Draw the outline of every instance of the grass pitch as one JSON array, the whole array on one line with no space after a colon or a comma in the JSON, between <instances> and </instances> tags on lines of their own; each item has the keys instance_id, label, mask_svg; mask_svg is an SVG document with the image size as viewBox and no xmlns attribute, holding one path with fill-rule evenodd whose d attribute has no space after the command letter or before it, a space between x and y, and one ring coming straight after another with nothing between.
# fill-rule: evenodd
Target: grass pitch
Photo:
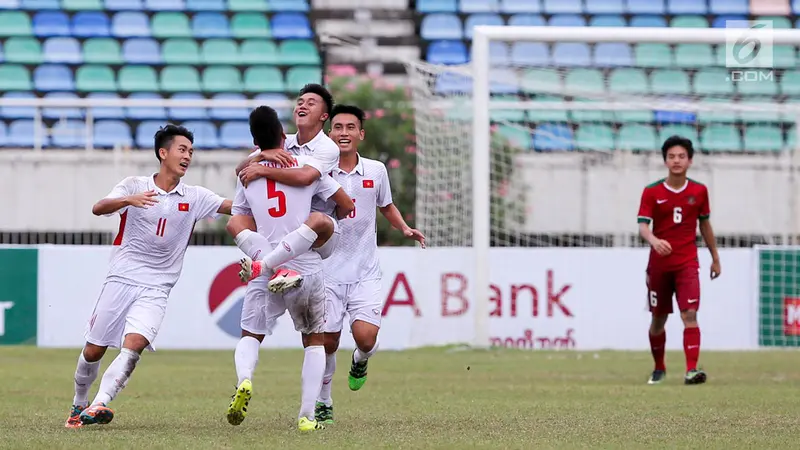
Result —
<instances>
[{"instance_id":1,"label":"grass pitch","mask_svg":"<svg viewBox=\"0 0 800 450\"><path fill-rule=\"evenodd\" d=\"M302 435L296 431L302 351L262 351L254 382L254 395L246 421L239 427L229 426L224 417L234 386L233 352L188 352L166 351L145 354L128 386L112 404L117 414L112 424L68 431L63 425L72 397L72 379L78 351L0 347L0 448L137 448L231 449L236 448L503 448L766 448L773 449L796 448L800 439L800 352L701 353L702 366L709 372L709 382L699 387L682 385L683 354L669 353L667 382L658 386L645 385L652 364L648 353L586 352L460 351L449 349L429 349L401 352L379 352L370 364L369 380L361 391L351 393L347 387L348 352L340 352L334 387L336 424L318 433ZM103 371L117 353L110 351L103 363Z\"/></svg>"}]
</instances>

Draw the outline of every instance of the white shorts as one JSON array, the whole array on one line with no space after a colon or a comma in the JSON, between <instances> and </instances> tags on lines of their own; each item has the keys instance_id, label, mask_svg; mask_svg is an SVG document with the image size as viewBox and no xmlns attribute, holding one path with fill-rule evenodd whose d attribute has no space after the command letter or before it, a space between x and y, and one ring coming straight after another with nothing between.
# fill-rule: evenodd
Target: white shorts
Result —
<instances>
[{"instance_id":1,"label":"white shorts","mask_svg":"<svg viewBox=\"0 0 800 450\"><path fill-rule=\"evenodd\" d=\"M312 250L316 251L320 255L323 260L326 259L332 255L338 244L341 232L339 226L338 220L330 216L326 216L333 222L334 228L334 232L330 238L321 246Z\"/></svg>"},{"instance_id":2,"label":"white shorts","mask_svg":"<svg viewBox=\"0 0 800 450\"><path fill-rule=\"evenodd\" d=\"M260 335L271 335L278 319L288 310L296 330L304 334L321 333L325 322L326 305L325 299L324 278L321 272L313 275L303 275L303 281L301 287L282 293L272 293L267 290L268 277L257 278L249 283L245 295L241 318L241 328L250 333Z\"/></svg>"},{"instance_id":3,"label":"white shorts","mask_svg":"<svg viewBox=\"0 0 800 450\"><path fill-rule=\"evenodd\" d=\"M147 349L154 351L153 344L165 316L168 294L164 291L157 289L126 284L114 281L109 281L104 284L86 328L85 337L86 341L97 346L119 348L127 334L135 333L144 336L150 344Z\"/></svg>"},{"instance_id":4,"label":"white shorts","mask_svg":"<svg viewBox=\"0 0 800 450\"><path fill-rule=\"evenodd\" d=\"M326 283L326 315L325 332L333 333L342 331L345 313L349 314L351 329L353 324L357 319L380 327L382 318L381 279L375 279L349 284L334 284Z\"/></svg>"}]
</instances>

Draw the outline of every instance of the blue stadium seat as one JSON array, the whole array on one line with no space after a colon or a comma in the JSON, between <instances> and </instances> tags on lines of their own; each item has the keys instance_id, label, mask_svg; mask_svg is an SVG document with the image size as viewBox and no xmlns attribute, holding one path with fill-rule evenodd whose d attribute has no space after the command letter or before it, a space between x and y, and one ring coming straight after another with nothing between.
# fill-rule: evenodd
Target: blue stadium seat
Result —
<instances>
[{"instance_id":1,"label":"blue stadium seat","mask_svg":"<svg viewBox=\"0 0 800 450\"><path fill-rule=\"evenodd\" d=\"M304 14L292 13L277 13L272 18L272 34L275 39L290 39L294 38L303 39L309 39L313 36L308 19Z\"/></svg>"},{"instance_id":2,"label":"blue stadium seat","mask_svg":"<svg viewBox=\"0 0 800 450\"><path fill-rule=\"evenodd\" d=\"M7 141L7 146L32 147L35 145L35 133L34 120L30 120L24 119L11 122L8 130ZM39 139L40 144L44 147L49 145L49 139L40 128Z\"/></svg>"},{"instance_id":3,"label":"blue stadium seat","mask_svg":"<svg viewBox=\"0 0 800 450\"><path fill-rule=\"evenodd\" d=\"M624 17L616 15L597 15L599 16L594 16L590 19L589 26L598 27L621 27L628 26L624 18Z\"/></svg>"},{"instance_id":4,"label":"blue stadium seat","mask_svg":"<svg viewBox=\"0 0 800 450\"><path fill-rule=\"evenodd\" d=\"M105 9L115 11L137 11L143 9L143 5L142 0L105 0L104 3Z\"/></svg>"},{"instance_id":5,"label":"blue stadium seat","mask_svg":"<svg viewBox=\"0 0 800 450\"><path fill-rule=\"evenodd\" d=\"M36 113L36 108L32 107L14 106L0 106L0 117L7 119L32 119ZM37 97L33 93L27 92L8 92L3 95L3 98L23 98L32 99Z\"/></svg>"},{"instance_id":6,"label":"blue stadium seat","mask_svg":"<svg viewBox=\"0 0 800 450\"><path fill-rule=\"evenodd\" d=\"M45 11L47 12L38 12L33 18L33 34L40 37L63 36L71 36L71 31L69 25L69 20L66 14L62 12Z\"/></svg>"},{"instance_id":7,"label":"blue stadium seat","mask_svg":"<svg viewBox=\"0 0 800 450\"><path fill-rule=\"evenodd\" d=\"M465 64L468 60L467 49L463 42L459 41L433 41L428 47L426 60L434 64Z\"/></svg>"},{"instance_id":8,"label":"blue stadium seat","mask_svg":"<svg viewBox=\"0 0 800 450\"><path fill-rule=\"evenodd\" d=\"M214 12L203 12L195 15L192 21L192 32L195 37L204 38L222 38L230 36L229 24L227 18L222 14Z\"/></svg>"},{"instance_id":9,"label":"blue stadium seat","mask_svg":"<svg viewBox=\"0 0 800 450\"><path fill-rule=\"evenodd\" d=\"M123 108L119 106L102 106L100 107L92 107L91 110L92 117L95 119L123 119L125 116ZM116 93L102 92L92 92L86 97L93 99L119 99L119 97Z\"/></svg>"},{"instance_id":10,"label":"blue stadium seat","mask_svg":"<svg viewBox=\"0 0 800 450\"><path fill-rule=\"evenodd\" d=\"M195 139L194 148L209 149L219 148L220 146L216 127L211 122L203 121L191 121L183 123L182 125L194 133ZM244 146L248 148L252 146L252 142L250 142ZM249 129L245 132L245 136L249 135Z\"/></svg>"},{"instance_id":11,"label":"blue stadium seat","mask_svg":"<svg viewBox=\"0 0 800 450\"><path fill-rule=\"evenodd\" d=\"M0 147L4 147L7 146L7 137L8 131L7 127L4 122L0 121ZM1 7L2 3L0 3Z\"/></svg>"},{"instance_id":12,"label":"blue stadium seat","mask_svg":"<svg viewBox=\"0 0 800 450\"><path fill-rule=\"evenodd\" d=\"M158 42L152 39L146 38L135 38L126 40L123 44L122 50L123 54L123 58L127 63L138 64L160 64L162 60L160 48Z\"/></svg>"},{"instance_id":13,"label":"blue stadium seat","mask_svg":"<svg viewBox=\"0 0 800 450\"><path fill-rule=\"evenodd\" d=\"M542 13L541 0L501 0L501 4L500 8L503 13Z\"/></svg>"},{"instance_id":14,"label":"blue stadium seat","mask_svg":"<svg viewBox=\"0 0 800 450\"><path fill-rule=\"evenodd\" d=\"M422 13L447 12L456 12L458 9L458 0L418 0L416 6L418 11Z\"/></svg>"},{"instance_id":15,"label":"blue stadium seat","mask_svg":"<svg viewBox=\"0 0 800 450\"><path fill-rule=\"evenodd\" d=\"M747 16L741 15L721 15L715 17L712 22L711 26L714 28L726 28L726 22L733 20L740 21L744 21L748 20Z\"/></svg>"},{"instance_id":16,"label":"blue stadium seat","mask_svg":"<svg viewBox=\"0 0 800 450\"><path fill-rule=\"evenodd\" d=\"M798 14L800 14L800 0L792 0L792 5L791 3L792 8L792 12L797 15Z\"/></svg>"},{"instance_id":17,"label":"blue stadium seat","mask_svg":"<svg viewBox=\"0 0 800 450\"><path fill-rule=\"evenodd\" d=\"M74 84L73 75L67 66L59 65L40 65L35 69L33 78L35 89L39 91L74 91Z\"/></svg>"},{"instance_id":18,"label":"blue stadium seat","mask_svg":"<svg viewBox=\"0 0 800 450\"><path fill-rule=\"evenodd\" d=\"M547 44L538 42L516 42L512 44L511 57L511 61L513 65L530 66L545 66L550 64L549 48Z\"/></svg>"},{"instance_id":19,"label":"blue stadium seat","mask_svg":"<svg viewBox=\"0 0 800 450\"><path fill-rule=\"evenodd\" d=\"M708 13L706 1L690 0L667 0L667 10L669 14L697 14L704 15Z\"/></svg>"},{"instance_id":20,"label":"blue stadium seat","mask_svg":"<svg viewBox=\"0 0 800 450\"><path fill-rule=\"evenodd\" d=\"M19 9L20 7L20 0L0 0L0 9Z\"/></svg>"},{"instance_id":21,"label":"blue stadium seat","mask_svg":"<svg viewBox=\"0 0 800 450\"><path fill-rule=\"evenodd\" d=\"M247 121L231 121L223 123L220 129L220 147L237 149L242 148L246 148L252 146L252 139L249 133L249 126Z\"/></svg>"},{"instance_id":22,"label":"blue stadium seat","mask_svg":"<svg viewBox=\"0 0 800 450\"><path fill-rule=\"evenodd\" d=\"M127 11L115 14L112 19L112 34L118 37L147 37L151 36L151 31L149 19L144 13L136 11L135 12Z\"/></svg>"},{"instance_id":23,"label":"blue stadium seat","mask_svg":"<svg viewBox=\"0 0 800 450\"><path fill-rule=\"evenodd\" d=\"M550 14L581 14L584 12L582 2L581 0L543 0L543 12Z\"/></svg>"},{"instance_id":24,"label":"blue stadium seat","mask_svg":"<svg viewBox=\"0 0 800 450\"><path fill-rule=\"evenodd\" d=\"M42 114L44 118L51 119L80 119L84 117L82 108L74 107L47 107L42 109ZM77 99L77 95L73 93L61 92L50 92L43 97L46 98Z\"/></svg>"},{"instance_id":25,"label":"blue stadium seat","mask_svg":"<svg viewBox=\"0 0 800 450\"><path fill-rule=\"evenodd\" d=\"M182 11L186 8L183 0L144 0L144 8L148 10L155 11Z\"/></svg>"},{"instance_id":26,"label":"blue stadium seat","mask_svg":"<svg viewBox=\"0 0 800 450\"><path fill-rule=\"evenodd\" d=\"M747 15L750 13L749 0L709 0L709 9L711 14L736 14Z\"/></svg>"},{"instance_id":27,"label":"blue stadium seat","mask_svg":"<svg viewBox=\"0 0 800 450\"><path fill-rule=\"evenodd\" d=\"M471 92L472 88L472 79L461 74L457 74L452 72L442 72L437 78L435 84L435 91L442 94L465 93Z\"/></svg>"},{"instance_id":28,"label":"blue stadium seat","mask_svg":"<svg viewBox=\"0 0 800 450\"><path fill-rule=\"evenodd\" d=\"M594 64L601 67L608 67L633 66L633 58L631 49L629 45L624 43L598 43L594 49Z\"/></svg>"},{"instance_id":29,"label":"blue stadium seat","mask_svg":"<svg viewBox=\"0 0 800 450\"><path fill-rule=\"evenodd\" d=\"M60 120L55 123L51 130L51 138L53 146L64 148L71 148L84 147L86 143L86 127L84 121L76 120Z\"/></svg>"},{"instance_id":30,"label":"blue stadium seat","mask_svg":"<svg viewBox=\"0 0 800 450\"><path fill-rule=\"evenodd\" d=\"M285 95L281 94L260 94L254 98L262 103L261 104L271 105L275 105L283 103L285 104L288 99ZM274 106L279 118L283 121L291 118L293 109L291 106L276 107Z\"/></svg>"},{"instance_id":31,"label":"blue stadium seat","mask_svg":"<svg viewBox=\"0 0 800 450\"><path fill-rule=\"evenodd\" d=\"M515 71L507 69L493 69L490 73L490 92L494 94L517 94L520 87L519 80Z\"/></svg>"},{"instance_id":32,"label":"blue stadium seat","mask_svg":"<svg viewBox=\"0 0 800 450\"><path fill-rule=\"evenodd\" d=\"M558 66L590 66L591 62L590 49L588 45L581 43L558 43L553 46L553 63Z\"/></svg>"},{"instance_id":33,"label":"blue stadium seat","mask_svg":"<svg viewBox=\"0 0 800 450\"><path fill-rule=\"evenodd\" d=\"M112 148L118 145L125 147L129 147L133 146L133 141L130 127L126 122L119 120L99 120L94 125L93 146L99 148Z\"/></svg>"},{"instance_id":34,"label":"blue stadium seat","mask_svg":"<svg viewBox=\"0 0 800 450\"><path fill-rule=\"evenodd\" d=\"M553 26L586 26L586 21L582 16L574 15L554 15L549 19L548 25Z\"/></svg>"},{"instance_id":35,"label":"blue stadium seat","mask_svg":"<svg viewBox=\"0 0 800 450\"><path fill-rule=\"evenodd\" d=\"M509 47L507 43L504 42L490 41L489 56L490 62L492 66L508 66L510 61Z\"/></svg>"},{"instance_id":36,"label":"blue stadium seat","mask_svg":"<svg viewBox=\"0 0 800 450\"><path fill-rule=\"evenodd\" d=\"M83 54L79 42L73 38L58 37L47 39L44 44L43 51L44 62L54 63L79 64L83 62Z\"/></svg>"},{"instance_id":37,"label":"blue stadium seat","mask_svg":"<svg viewBox=\"0 0 800 450\"><path fill-rule=\"evenodd\" d=\"M110 36L110 22L108 16L102 12L78 12L72 19L72 34L76 37L105 37Z\"/></svg>"},{"instance_id":38,"label":"blue stadium seat","mask_svg":"<svg viewBox=\"0 0 800 450\"><path fill-rule=\"evenodd\" d=\"M464 27L464 35L466 39L472 39L474 26L483 25L490 25L501 26L505 24L503 20L498 14L474 14L467 17Z\"/></svg>"},{"instance_id":39,"label":"blue stadium seat","mask_svg":"<svg viewBox=\"0 0 800 450\"><path fill-rule=\"evenodd\" d=\"M145 106L141 107L126 107L125 109L126 117L130 119L139 120L164 120L167 118L166 109L160 106ZM133 93L127 98L132 99L155 99L157 100L162 98L159 94L151 93Z\"/></svg>"},{"instance_id":40,"label":"blue stadium seat","mask_svg":"<svg viewBox=\"0 0 800 450\"><path fill-rule=\"evenodd\" d=\"M623 4L623 0L585 0L586 4L586 12L590 14L621 14L625 12L625 5Z\"/></svg>"},{"instance_id":41,"label":"blue stadium seat","mask_svg":"<svg viewBox=\"0 0 800 450\"><path fill-rule=\"evenodd\" d=\"M665 27L667 26L665 18L662 16L658 16L641 15L637 16L633 16L631 19L630 24L631 27Z\"/></svg>"},{"instance_id":42,"label":"blue stadium seat","mask_svg":"<svg viewBox=\"0 0 800 450\"><path fill-rule=\"evenodd\" d=\"M626 0L627 9L628 13L635 14L663 14L666 12L665 7L665 0Z\"/></svg>"},{"instance_id":43,"label":"blue stadium seat","mask_svg":"<svg viewBox=\"0 0 800 450\"><path fill-rule=\"evenodd\" d=\"M484 13L499 12L499 5L498 0L460 0L460 8L459 8L462 13Z\"/></svg>"},{"instance_id":44,"label":"blue stadium seat","mask_svg":"<svg viewBox=\"0 0 800 450\"><path fill-rule=\"evenodd\" d=\"M426 15L422 20L420 33L422 38L427 40L446 39L462 39L463 35L461 22L457 16L450 14L439 13Z\"/></svg>"},{"instance_id":45,"label":"blue stadium seat","mask_svg":"<svg viewBox=\"0 0 800 450\"><path fill-rule=\"evenodd\" d=\"M543 17L539 15L527 14L517 14L510 17L508 25L513 26L542 26L547 25Z\"/></svg>"},{"instance_id":46,"label":"blue stadium seat","mask_svg":"<svg viewBox=\"0 0 800 450\"><path fill-rule=\"evenodd\" d=\"M248 120L249 114L250 111L246 108L215 107L210 109L209 112L210 118L214 120ZM213 96L213 100L244 100L245 96L241 94L229 93L221 93Z\"/></svg>"},{"instance_id":47,"label":"blue stadium seat","mask_svg":"<svg viewBox=\"0 0 800 450\"><path fill-rule=\"evenodd\" d=\"M561 124L545 124L538 125L534 133L533 144L534 149L540 151L567 150L573 150L574 138L572 130L566 126Z\"/></svg>"},{"instance_id":48,"label":"blue stadium seat","mask_svg":"<svg viewBox=\"0 0 800 450\"><path fill-rule=\"evenodd\" d=\"M206 109L197 107L187 108L180 108L173 107L169 108L169 117L178 120L191 120L208 119L208 113ZM175 100L197 100L205 98L201 95L196 93L180 93L172 96L171 98Z\"/></svg>"},{"instance_id":49,"label":"blue stadium seat","mask_svg":"<svg viewBox=\"0 0 800 450\"><path fill-rule=\"evenodd\" d=\"M22 9L33 10L57 10L61 9L61 6L59 0L22 0Z\"/></svg>"},{"instance_id":50,"label":"blue stadium seat","mask_svg":"<svg viewBox=\"0 0 800 450\"><path fill-rule=\"evenodd\" d=\"M186 9L192 11L224 11L227 9L224 0L187 0L186 5Z\"/></svg>"},{"instance_id":51,"label":"blue stadium seat","mask_svg":"<svg viewBox=\"0 0 800 450\"><path fill-rule=\"evenodd\" d=\"M284 11L305 12L309 12L309 6L307 0L268 0L269 6L270 11Z\"/></svg>"},{"instance_id":52,"label":"blue stadium seat","mask_svg":"<svg viewBox=\"0 0 800 450\"><path fill-rule=\"evenodd\" d=\"M154 135L157 130L164 125L162 121L141 121L137 127L134 138L136 147L143 149L152 149L154 141Z\"/></svg>"}]
</instances>

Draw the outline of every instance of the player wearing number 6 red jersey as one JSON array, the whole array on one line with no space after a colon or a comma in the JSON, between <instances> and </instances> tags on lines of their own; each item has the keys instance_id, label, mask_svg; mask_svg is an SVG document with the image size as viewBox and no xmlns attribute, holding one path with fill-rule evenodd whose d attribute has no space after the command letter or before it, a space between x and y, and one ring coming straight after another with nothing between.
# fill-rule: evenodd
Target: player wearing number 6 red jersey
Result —
<instances>
[{"instance_id":1,"label":"player wearing number 6 red jersey","mask_svg":"<svg viewBox=\"0 0 800 450\"><path fill-rule=\"evenodd\" d=\"M673 311L672 298L675 294L684 327L683 339L686 362L685 384L700 384L706 382L706 373L697 368L700 349L701 336L696 316L700 305L699 261L697 256L696 233L699 221L700 232L712 256L711 279L717 278L721 273L719 257L710 220L710 208L707 188L702 184L687 178L687 172L692 163L694 151L691 140L678 136L672 136L665 141L662 147L662 155L669 172L667 177L648 186L643 191L638 216L640 234L651 246L646 279L648 300L652 318L649 333L649 337L655 368L647 384L657 384L664 380L666 372L664 357L666 337L665 326L668 317Z\"/></svg>"}]
</instances>

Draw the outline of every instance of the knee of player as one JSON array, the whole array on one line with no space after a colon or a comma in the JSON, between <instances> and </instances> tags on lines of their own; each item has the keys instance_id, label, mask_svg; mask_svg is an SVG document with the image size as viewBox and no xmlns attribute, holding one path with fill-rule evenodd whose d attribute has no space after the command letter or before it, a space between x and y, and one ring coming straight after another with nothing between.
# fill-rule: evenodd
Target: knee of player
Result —
<instances>
[{"instance_id":1,"label":"knee of player","mask_svg":"<svg viewBox=\"0 0 800 450\"><path fill-rule=\"evenodd\" d=\"M359 349L363 352L367 352L371 351L374 347L377 341L377 334L367 332L365 333L354 334L354 339Z\"/></svg>"},{"instance_id":2,"label":"knee of player","mask_svg":"<svg viewBox=\"0 0 800 450\"><path fill-rule=\"evenodd\" d=\"M87 342L83 350L83 355L84 359L88 362L95 362L100 360L104 355L106 351L107 347L103 347L88 343Z\"/></svg>"},{"instance_id":3,"label":"knee of player","mask_svg":"<svg viewBox=\"0 0 800 450\"><path fill-rule=\"evenodd\" d=\"M333 224L330 218L324 214L319 212L312 212L305 223L306 225L319 235L321 235L333 233Z\"/></svg>"},{"instance_id":4,"label":"knee of player","mask_svg":"<svg viewBox=\"0 0 800 450\"><path fill-rule=\"evenodd\" d=\"M337 352L339 345L339 333L326 333L324 338L325 342L325 350L327 354L333 354Z\"/></svg>"},{"instance_id":5,"label":"knee of player","mask_svg":"<svg viewBox=\"0 0 800 450\"><path fill-rule=\"evenodd\" d=\"M685 326L697 326L697 310L687 310L681 312L681 317L683 322Z\"/></svg>"}]
</instances>

